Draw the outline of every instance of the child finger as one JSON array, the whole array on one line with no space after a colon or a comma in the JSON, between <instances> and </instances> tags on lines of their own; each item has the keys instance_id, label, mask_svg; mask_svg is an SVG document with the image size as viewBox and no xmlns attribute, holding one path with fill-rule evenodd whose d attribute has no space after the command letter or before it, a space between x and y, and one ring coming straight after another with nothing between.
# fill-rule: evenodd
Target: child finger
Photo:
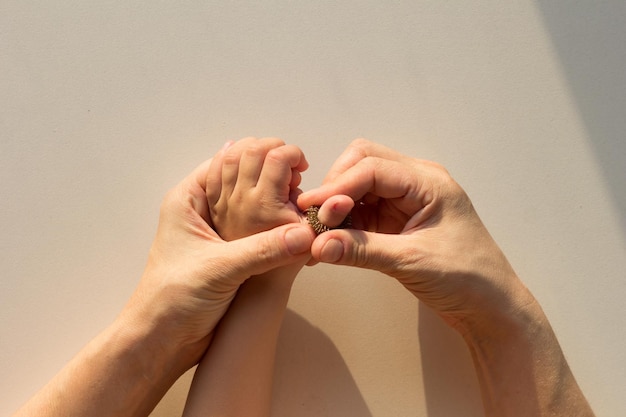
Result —
<instances>
[{"instance_id":1,"label":"child finger","mask_svg":"<svg viewBox=\"0 0 626 417\"><path fill-rule=\"evenodd\" d=\"M297 146L291 145L285 145L273 149L268 152L259 178L258 185L264 192L277 192L273 190L282 191L289 188L292 181L292 170L303 171L308 165L302 152Z\"/></svg>"},{"instance_id":2,"label":"child finger","mask_svg":"<svg viewBox=\"0 0 626 417\"><path fill-rule=\"evenodd\" d=\"M301 173L297 170L292 168L291 173L291 179L290 188L293 189L298 187L301 183L302 177Z\"/></svg>"},{"instance_id":3,"label":"child finger","mask_svg":"<svg viewBox=\"0 0 626 417\"><path fill-rule=\"evenodd\" d=\"M259 179L267 153L272 149L284 145L282 140L275 138L262 138L248 145L244 150L240 160L237 183L236 187L238 188L247 189L255 187Z\"/></svg>"},{"instance_id":4,"label":"child finger","mask_svg":"<svg viewBox=\"0 0 626 417\"><path fill-rule=\"evenodd\" d=\"M247 137L236 142L226 150L223 157L222 172L222 186L221 195L226 198L229 198L232 194L236 185L239 173L240 160L243 153L252 143L256 142L257 138Z\"/></svg>"},{"instance_id":5,"label":"child finger","mask_svg":"<svg viewBox=\"0 0 626 417\"><path fill-rule=\"evenodd\" d=\"M221 194L222 182L222 167L224 154L228 148L234 144L234 141L228 141L223 146L219 152L214 156L209 167L205 181L205 187L207 199L210 207L214 206L217 202Z\"/></svg>"}]
</instances>

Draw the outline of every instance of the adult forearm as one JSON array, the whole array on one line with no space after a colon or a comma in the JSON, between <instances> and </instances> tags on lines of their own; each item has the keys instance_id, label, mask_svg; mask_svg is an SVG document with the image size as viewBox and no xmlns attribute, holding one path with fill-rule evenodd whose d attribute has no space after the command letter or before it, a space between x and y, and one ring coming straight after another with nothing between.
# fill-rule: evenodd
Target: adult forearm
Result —
<instances>
[{"instance_id":1,"label":"adult forearm","mask_svg":"<svg viewBox=\"0 0 626 417\"><path fill-rule=\"evenodd\" d=\"M36 416L41 417L96 416L147 416L167 390L184 371L184 367L172 359L170 353L163 350L157 334L146 326L135 326L119 318L91 342L69 363L34 397L17 412L14 417Z\"/></svg>"},{"instance_id":2,"label":"adult forearm","mask_svg":"<svg viewBox=\"0 0 626 417\"><path fill-rule=\"evenodd\" d=\"M590 417L594 415L572 374L554 333L545 315L539 305L534 301L528 305L521 307L513 314L494 316L491 325L465 332L464 337L471 351L481 388L486 415L491 417L536 416Z\"/></svg>"}]
</instances>

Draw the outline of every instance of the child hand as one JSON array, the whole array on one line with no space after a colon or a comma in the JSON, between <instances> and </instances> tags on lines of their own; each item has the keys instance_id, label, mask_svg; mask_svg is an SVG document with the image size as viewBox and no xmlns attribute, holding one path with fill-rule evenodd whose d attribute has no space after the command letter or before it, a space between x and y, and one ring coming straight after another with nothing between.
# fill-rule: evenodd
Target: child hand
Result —
<instances>
[{"instance_id":1,"label":"child hand","mask_svg":"<svg viewBox=\"0 0 626 417\"><path fill-rule=\"evenodd\" d=\"M296 198L301 192L298 187L301 181L301 173L309 167L302 151L297 146L285 144L282 140L274 138L245 138L234 143L230 142L215 156L210 166L207 181L207 195L211 219L216 230L222 239L229 241L244 237L288 223L303 222L304 218L295 204Z\"/></svg>"}]
</instances>

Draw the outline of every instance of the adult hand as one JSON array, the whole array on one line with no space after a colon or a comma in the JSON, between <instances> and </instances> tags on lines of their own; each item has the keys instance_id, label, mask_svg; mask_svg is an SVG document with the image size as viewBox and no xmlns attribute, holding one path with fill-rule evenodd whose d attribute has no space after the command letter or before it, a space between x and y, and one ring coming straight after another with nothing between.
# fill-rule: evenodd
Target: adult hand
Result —
<instances>
[{"instance_id":1,"label":"adult hand","mask_svg":"<svg viewBox=\"0 0 626 417\"><path fill-rule=\"evenodd\" d=\"M237 294L220 323L214 338L195 372L183 416L231 415L252 416L270 415L272 380L277 340L293 281L307 260L301 258L299 262L284 266L250 278L239 287ZM301 173L309 166L301 150L276 138L246 138L227 144L228 149L215 157L210 166L207 184L207 196L211 220L215 229L224 240L232 241L288 223L304 223L304 217L295 204L295 197L299 192Z\"/></svg>"},{"instance_id":2,"label":"adult hand","mask_svg":"<svg viewBox=\"0 0 626 417\"><path fill-rule=\"evenodd\" d=\"M311 249L314 258L323 261L375 269L393 276L461 333L470 351L481 388L486 416L514 416L543 415L566 416L578 415L593 417L593 413L575 380L547 318L532 295L521 282L477 215L468 197L442 166L408 157L382 146L362 140L354 141L332 167L322 187L299 196L299 207L317 204L339 194L346 194L358 202L353 211L353 220L356 230L332 230L317 237Z\"/></svg>"},{"instance_id":3,"label":"adult hand","mask_svg":"<svg viewBox=\"0 0 626 417\"><path fill-rule=\"evenodd\" d=\"M286 265L308 261L314 234L308 226L298 223L286 225L230 242L223 241L214 230L209 214L206 185L209 179L209 159L167 194L162 205L158 231L150 252L146 268L138 287L117 319L88 344L40 391L17 412L16 416L36 416L51 417L77 415L102 416L147 416L173 383L188 369L199 362L213 336L216 325L225 313L242 283L250 277Z\"/></svg>"},{"instance_id":4,"label":"adult hand","mask_svg":"<svg viewBox=\"0 0 626 417\"><path fill-rule=\"evenodd\" d=\"M225 241L213 230L207 200L207 183L212 184L214 179L209 175L210 159L200 166L177 186L168 193L162 205L159 225L146 268L138 287L121 316L133 323L155 323L165 346L179 352L179 360L186 360L190 367L197 362L208 345L214 328L227 309L241 284L252 275L257 275L281 266L306 261L310 255L309 250L315 234L304 224L289 224L229 242ZM222 149L215 158L221 158L226 150Z\"/></svg>"},{"instance_id":5,"label":"adult hand","mask_svg":"<svg viewBox=\"0 0 626 417\"><path fill-rule=\"evenodd\" d=\"M301 194L297 201L301 209L322 203L343 193L357 202L352 212L354 230L332 230L317 237L311 249L312 257L318 261L375 269L396 278L411 292L435 310L451 325L462 331L468 326L479 325L490 318L490 312L515 309L533 300L480 220L465 192L439 164L406 156L383 146L364 140L355 140L333 165L321 187Z\"/></svg>"}]
</instances>

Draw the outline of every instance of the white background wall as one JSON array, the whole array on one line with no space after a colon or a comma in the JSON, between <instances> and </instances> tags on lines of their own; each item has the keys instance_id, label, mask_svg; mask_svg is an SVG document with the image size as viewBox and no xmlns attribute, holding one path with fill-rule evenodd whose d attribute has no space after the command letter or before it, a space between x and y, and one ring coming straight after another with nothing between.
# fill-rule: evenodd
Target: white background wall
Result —
<instances>
[{"instance_id":1,"label":"white background wall","mask_svg":"<svg viewBox=\"0 0 626 417\"><path fill-rule=\"evenodd\" d=\"M549 315L576 376L599 416L626 415L626 328L624 321L626 254L626 24L626 7L621 0L599 2L539 1L277 1L247 2L23 1L0 0L0 414L7 416L53 376L88 340L114 319L139 279L156 224L162 195L198 163L214 154L227 139L272 135L302 146L311 164L302 188L317 186L332 162L352 138L364 136L411 155L441 161L467 190L489 228ZM295 287L279 348L275 400L275 416L481 416L482 412L474 372L461 340L394 282L375 273L325 266L304 270ZM152 415L176 415L181 409L190 375L185 376Z\"/></svg>"}]
</instances>

